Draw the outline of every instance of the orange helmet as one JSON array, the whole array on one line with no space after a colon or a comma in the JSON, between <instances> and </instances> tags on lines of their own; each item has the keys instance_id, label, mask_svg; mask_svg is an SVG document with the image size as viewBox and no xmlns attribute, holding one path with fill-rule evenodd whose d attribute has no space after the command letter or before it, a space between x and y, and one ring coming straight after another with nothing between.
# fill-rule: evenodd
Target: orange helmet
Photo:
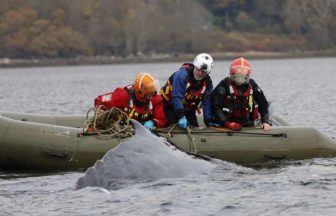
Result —
<instances>
[{"instance_id":1,"label":"orange helmet","mask_svg":"<svg viewBox=\"0 0 336 216\"><path fill-rule=\"evenodd\" d=\"M136 75L136 78L134 82L134 90L136 98L143 102L146 101L146 95L151 94L156 94L158 89L158 84L156 79L151 75L147 73L140 73Z\"/></svg>"},{"instance_id":2,"label":"orange helmet","mask_svg":"<svg viewBox=\"0 0 336 216\"><path fill-rule=\"evenodd\" d=\"M230 79L238 85L240 85L248 83L250 74L251 74L251 66L250 64L245 58L241 57L240 58L233 60L230 67Z\"/></svg>"}]
</instances>

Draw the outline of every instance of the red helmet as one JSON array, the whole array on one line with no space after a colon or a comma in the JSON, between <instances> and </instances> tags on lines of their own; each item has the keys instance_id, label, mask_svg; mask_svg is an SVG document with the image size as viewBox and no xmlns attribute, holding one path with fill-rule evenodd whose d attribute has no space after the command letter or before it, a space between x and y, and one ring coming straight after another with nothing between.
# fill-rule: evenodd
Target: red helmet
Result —
<instances>
[{"instance_id":1,"label":"red helmet","mask_svg":"<svg viewBox=\"0 0 336 216\"><path fill-rule=\"evenodd\" d=\"M240 58L233 60L230 67L230 79L238 85L240 85L248 83L250 74L251 74L251 66L250 64L245 58L241 57Z\"/></svg>"}]
</instances>

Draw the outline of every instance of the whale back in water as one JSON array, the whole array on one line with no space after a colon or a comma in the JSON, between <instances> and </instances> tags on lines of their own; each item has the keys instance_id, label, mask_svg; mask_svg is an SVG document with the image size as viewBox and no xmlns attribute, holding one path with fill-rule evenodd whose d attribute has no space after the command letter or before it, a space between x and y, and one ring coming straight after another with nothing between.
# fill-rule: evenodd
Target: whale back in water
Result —
<instances>
[{"instance_id":1,"label":"whale back in water","mask_svg":"<svg viewBox=\"0 0 336 216\"><path fill-rule=\"evenodd\" d=\"M122 143L115 148L108 151L102 159L97 161L93 167L90 167L82 177L78 179L76 186L77 189L89 186L95 186L109 189L121 187L125 182L132 181L145 181L166 178L174 178L183 177L193 173L207 173L211 170L216 167L214 162L196 158L196 157L179 150L163 138L155 135L145 128L138 122L132 120L136 133L133 137Z\"/></svg>"}]
</instances>

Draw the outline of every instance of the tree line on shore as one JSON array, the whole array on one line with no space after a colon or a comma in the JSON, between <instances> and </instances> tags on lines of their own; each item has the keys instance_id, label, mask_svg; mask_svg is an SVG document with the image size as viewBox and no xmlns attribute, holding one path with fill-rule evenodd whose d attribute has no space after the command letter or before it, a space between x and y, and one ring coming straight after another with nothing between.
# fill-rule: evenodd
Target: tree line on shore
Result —
<instances>
[{"instance_id":1,"label":"tree line on shore","mask_svg":"<svg viewBox=\"0 0 336 216\"><path fill-rule=\"evenodd\" d=\"M335 47L336 43L336 0L200 0L54 0L50 1L30 0L2 0L0 7L0 58L65 58L81 56L132 56L160 54L178 55L186 53L207 52L248 51L246 50L280 52L314 50Z\"/></svg>"}]
</instances>

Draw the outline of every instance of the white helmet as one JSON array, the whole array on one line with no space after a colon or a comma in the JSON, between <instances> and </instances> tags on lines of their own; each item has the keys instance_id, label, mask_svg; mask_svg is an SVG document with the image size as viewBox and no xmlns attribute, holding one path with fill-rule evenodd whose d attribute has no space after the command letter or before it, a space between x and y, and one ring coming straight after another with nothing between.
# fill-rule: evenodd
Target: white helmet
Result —
<instances>
[{"instance_id":1,"label":"white helmet","mask_svg":"<svg viewBox=\"0 0 336 216\"><path fill-rule=\"evenodd\" d=\"M213 65L213 60L211 56L209 54L205 53L200 53L202 54L197 55L195 59L194 60L193 65L197 68L208 73L210 73L212 69Z\"/></svg>"}]
</instances>

